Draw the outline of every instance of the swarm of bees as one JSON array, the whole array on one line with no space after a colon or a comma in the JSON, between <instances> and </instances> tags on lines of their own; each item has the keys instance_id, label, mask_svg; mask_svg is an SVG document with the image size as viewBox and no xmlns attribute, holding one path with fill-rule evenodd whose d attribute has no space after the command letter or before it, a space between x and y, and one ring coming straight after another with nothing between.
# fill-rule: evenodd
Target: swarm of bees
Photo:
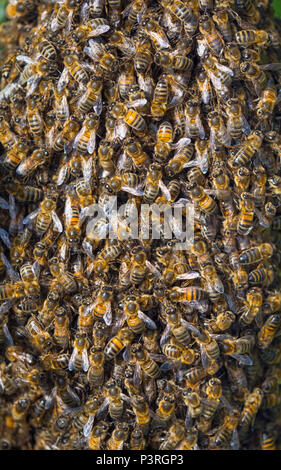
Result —
<instances>
[{"instance_id":1,"label":"swarm of bees","mask_svg":"<svg viewBox=\"0 0 281 470\"><path fill-rule=\"evenodd\" d=\"M69 449L116 450L196 450L255 449L272 450L280 448L281 320L281 107L280 25L274 20L270 0L10 0L6 10L9 20L1 25L0 165L0 449L65 450ZM163 207L164 214L187 203L194 205L194 238L189 249L175 250L178 236L164 238L164 215L158 219L152 211L152 225L162 236L133 237L124 221L126 217L140 217L141 204ZM126 208L115 239L108 237L111 196ZM102 206L104 215L94 225L93 204Z\"/></svg>"}]
</instances>

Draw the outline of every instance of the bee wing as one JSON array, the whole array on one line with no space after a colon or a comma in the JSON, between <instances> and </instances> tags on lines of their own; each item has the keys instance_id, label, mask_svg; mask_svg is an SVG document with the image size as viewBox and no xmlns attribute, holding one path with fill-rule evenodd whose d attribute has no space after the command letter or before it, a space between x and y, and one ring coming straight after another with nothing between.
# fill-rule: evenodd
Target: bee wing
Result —
<instances>
[{"instance_id":1,"label":"bee wing","mask_svg":"<svg viewBox=\"0 0 281 470\"><path fill-rule=\"evenodd\" d=\"M86 0L82 5L80 13L81 24L84 24L88 18L89 16L89 4Z\"/></svg>"},{"instance_id":2,"label":"bee wing","mask_svg":"<svg viewBox=\"0 0 281 470\"><path fill-rule=\"evenodd\" d=\"M34 275L38 280L39 278L41 269L40 264L36 261L35 261L32 266L32 270L34 274Z\"/></svg>"},{"instance_id":3,"label":"bee wing","mask_svg":"<svg viewBox=\"0 0 281 470\"><path fill-rule=\"evenodd\" d=\"M73 14L74 14L74 10L73 10L69 12L67 20L65 27L66 32L67 31L70 31L72 22Z\"/></svg>"},{"instance_id":4,"label":"bee wing","mask_svg":"<svg viewBox=\"0 0 281 470\"><path fill-rule=\"evenodd\" d=\"M63 227L61 222L59 218L56 213L53 210L51 214L54 226L54 230L55 230L60 233L64 232L63 231Z\"/></svg>"},{"instance_id":5,"label":"bee wing","mask_svg":"<svg viewBox=\"0 0 281 470\"><path fill-rule=\"evenodd\" d=\"M20 276L17 273L13 268L12 266L4 254L5 253L1 253L1 258L4 265L11 280L18 281L20 280Z\"/></svg>"},{"instance_id":6,"label":"bee wing","mask_svg":"<svg viewBox=\"0 0 281 470\"><path fill-rule=\"evenodd\" d=\"M242 354L228 354L233 358L235 359L240 363L238 364L250 366L253 365L253 361L250 356L249 356L245 354L241 355Z\"/></svg>"},{"instance_id":7,"label":"bee wing","mask_svg":"<svg viewBox=\"0 0 281 470\"><path fill-rule=\"evenodd\" d=\"M165 48L170 48L170 45L167 38L166 38L163 33L163 36L158 34L156 31L150 31L149 34L153 39L159 43L160 47L164 49Z\"/></svg>"},{"instance_id":8,"label":"bee wing","mask_svg":"<svg viewBox=\"0 0 281 470\"><path fill-rule=\"evenodd\" d=\"M89 362L87 350L85 347L82 352L82 367L84 372L87 372L89 368Z\"/></svg>"},{"instance_id":9,"label":"bee wing","mask_svg":"<svg viewBox=\"0 0 281 470\"><path fill-rule=\"evenodd\" d=\"M85 131L85 126L82 126L81 130L78 132L74 140L73 147L73 149L77 149L76 148L81 138Z\"/></svg>"},{"instance_id":10,"label":"bee wing","mask_svg":"<svg viewBox=\"0 0 281 470\"><path fill-rule=\"evenodd\" d=\"M197 116L195 121L197 126L199 130L199 137L202 139L206 138L205 137L205 132L200 116Z\"/></svg>"},{"instance_id":11,"label":"bee wing","mask_svg":"<svg viewBox=\"0 0 281 470\"><path fill-rule=\"evenodd\" d=\"M0 229L0 237L3 242L7 247L7 248L11 249L11 242L9 236L9 235L6 230L5 230L1 228Z\"/></svg>"},{"instance_id":12,"label":"bee wing","mask_svg":"<svg viewBox=\"0 0 281 470\"><path fill-rule=\"evenodd\" d=\"M106 311L104 317L103 315L103 319L107 326L111 325L112 323L112 311L111 304L110 301L106 307Z\"/></svg>"},{"instance_id":13,"label":"bee wing","mask_svg":"<svg viewBox=\"0 0 281 470\"><path fill-rule=\"evenodd\" d=\"M130 159L124 151L123 154L122 152L118 158L117 163L117 167L120 172L123 169L131 169L131 161Z\"/></svg>"},{"instance_id":14,"label":"bee wing","mask_svg":"<svg viewBox=\"0 0 281 470\"><path fill-rule=\"evenodd\" d=\"M243 114L242 116L242 130L247 136L251 134L251 128L249 124Z\"/></svg>"},{"instance_id":15,"label":"bee wing","mask_svg":"<svg viewBox=\"0 0 281 470\"><path fill-rule=\"evenodd\" d=\"M136 362L133 378L133 384L138 387L141 383L141 374L142 376L141 366L137 363Z\"/></svg>"},{"instance_id":16,"label":"bee wing","mask_svg":"<svg viewBox=\"0 0 281 470\"><path fill-rule=\"evenodd\" d=\"M201 343L200 346L201 358L202 366L206 369L207 369L209 365L210 362L205 348Z\"/></svg>"},{"instance_id":17,"label":"bee wing","mask_svg":"<svg viewBox=\"0 0 281 470\"><path fill-rule=\"evenodd\" d=\"M154 274L159 278L160 276L161 278L161 273L151 262L150 264L150 260L149 262L147 259L145 263L147 268Z\"/></svg>"},{"instance_id":18,"label":"bee wing","mask_svg":"<svg viewBox=\"0 0 281 470\"><path fill-rule=\"evenodd\" d=\"M9 208L9 204L4 198L0 197L0 208L3 209L8 210Z\"/></svg>"},{"instance_id":19,"label":"bee wing","mask_svg":"<svg viewBox=\"0 0 281 470\"><path fill-rule=\"evenodd\" d=\"M126 104L127 107L130 108L134 107L136 108L141 107L146 105L147 101L144 97L143 99L138 99L131 101Z\"/></svg>"},{"instance_id":20,"label":"bee wing","mask_svg":"<svg viewBox=\"0 0 281 470\"><path fill-rule=\"evenodd\" d=\"M41 77L37 74L36 74L27 81L28 90L26 94L26 97L28 97L32 95L35 91L41 80Z\"/></svg>"},{"instance_id":21,"label":"bee wing","mask_svg":"<svg viewBox=\"0 0 281 470\"><path fill-rule=\"evenodd\" d=\"M281 69L281 63L271 63L273 64L259 65L259 67L263 70L276 71L280 71Z\"/></svg>"},{"instance_id":22,"label":"bee wing","mask_svg":"<svg viewBox=\"0 0 281 470\"><path fill-rule=\"evenodd\" d=\"M92 430L95 418L95 415L90 415L87 422L84 426L83 429L83 433L84 437L88 437L90 434Z\"/></svg>"},{"instance_id":23,"label":"bee wing","mask_svg":"<svg viewBox=\"0 0 281 470\"><path fill-rule=\"evenodd\" d=\"M25 225L32 221L39 213L40 212L40 208L38 209L37 209L31 213L26 217L24 218L23 223Z\"/></svg>"},{"instance_id":24,"label":"bee wing","mask_svg":"<svg viewBox=\"0 0 281 470\"><path fill-rule=\"evenodd\" d=\"M171 148L173 149L177 149L177 153L179 152L192 141L191 140L190 138L183 137L185 138L178 139L180 140L175 144L171 144Z\"/></svg>"},{"instance_id":25,"label":"bee wing","mask_svg":"<svg viewBox=\"0 0 281 470\"><path fill-rule=\"evenodd\" d=\"M233 77L234 76L234 72L228 67L219 63L216 64L217 69L219 69L219 70L228 74Z\"/></svg>"},{"instance_id":26,"label":"bee wing","mask_svg":"<svg viewBox=\"0 0 281 470\"><path fill-rule=\"evenodd\" d=\"M55 386L52 390L51 394L47 397L46 396L45 403L45 408L46 410L50 409L51 406L53 402L57 392L57 387Z\"/></svg>"},{"instance_id":27,"label":"bee wing","mask_svg":"<svg viewBox=\"0 0 281 470\"><path fill-rule=\"evenodd\" d=\"M9 346L13 346L14 344L14 342L9 330L7 324L4 324L3 327L3 331L6 339Z\"/></svg>"},{"instance_id":28,"label":"bee wing","mask_svg":"<svg viewBox=\"0 0 281 470\"><path fill-rule=\"evenodd\" d=\"M11 307L12 307L13 302L12 300L8 300L4 302L3 302L0 307L0 314L2 314L8 312Z\"/></svg>"},{"instance_id":29,"label":"bee wing","mask_svg":"<svg viewBox=\"0 0 281 470\"><path fill-rule=\"evenodd\" d=\"M62 185L65 180L66 176L67 176L68 170L67 166L65 163L59 170L57 178L56 183L58 186Z\"/></svg>"},{"instance_id":30,"label":"bee wing","mask_svg":"<svg viewBox=\"0 0 281 470\"><path fill-rule=\"evenodd\" d=\"M71 355L69 360L68 367L69 371L73 371L74 369L74 365L76 358L78 354L78 350L74 347L74 348Z\"/></svg>"},{"instance_id":31,"label":"bee wing","mask_svg":"<svg viewBox=\"0 0 281 470\"><path fill-rule=\"evenodd\" d=\"M102 96L103 95L99 94L95 103L93 106L93 108L96 114L99 115L102 113L102 108L103 110L102 103Z\"/></svg>"},{"instance_id":32,"label":"bee wing","mask_svg":"<svg viewBox=\"0 0 281 470\"><path fill-rule=\"evenodd\" d=\"M125 123L121 120L119 120L116 125L114 130L114 134L115 138L120 138L118 139L124 140L127 134L128 130L128 129Z\"/></svg>"},{"instance_id":33,"label":"bee wing","mask_svg":"<svg viewBox=\"0 0 281 470\"><path fill-rule=\"evenodd\" d=\"M62 72L59 79L57 84L57 88L58 92L61 92L65 87L68 83L69 81L69 77L67 68L65 67Z\"/></svg>"},{"instance_id":34,"label":"bee wing","mask_svg":"<svg viewBox=\"0 0 281 470\"><path fill-rule=\"evenodd\" d=\"M110 399L106 398L99 409L96 414L96 419L99 421L103 416L109 405L109 400Z\"/></svg>"},{"instance_id":35,"label":"bee wing","mask_svg":"<svg viewBox=\"0 0 281 470\"><path fill-rule=\"evenodd\" d=\"M234 450L238 450L240 449L240 445L239 436L237 429L234 429L232 434L232 438L230 442L230 447Z\"/></svg>"},{"instance_id":36,"label":"bee wing","mask_svg":"<svg viewBox=\"0 0 281 470\"><path fill-rule=\"evenodd\" d=\"M110 27L109 25L103 24L104 25L100 25L94 29L90 32L89 37L96 37L101 35L109 31Z\"/></svg>"},{"instance_id":37,"label":"bee wing","mask_svg":"<svg viewBox=\"0 0 281 470\"><path fill-rule=\"evenodd\" d=\"M204 82L202 89L202 99L204 104L208 104L210 99L210 90L209 81L206 79Z\"/></svg>"},{"instance_id":38,"label":"bee wing","mask_svg":"<svg viewBox=\"0 0 281 470\"><path fill-rule=\"evenodd\" d=\"M213 279L213 286L216 292L223 293L224 291L224 286L222 282L218 276L217 278Z\"/></svg>"},{"instance_id":39,"label":"bee wing","mask_svg":"<svg viewBox=\"0 0 281 470\"><path fill-rule=\"evenodd\" d=\"M100 57L103 53L103 48L100 44L96 42L92 39L90 39L89 42L89 46L85 46L84 49L85 54L86 54L94 61L99 59L99 55Z\"/></svg>"},{"instance_id":40,"label":"bee wing","mask_svg":"<svg viewBox=\"0 0 281 470\"><path fill-rule=\"evenodd\" d=\"M149 317L141 311L139 309L138 314L139 318L141 318L144 322L150 329L155 330L157 329L157 327L154 321Z\"/></svg>"},{"instance_id":41,"label":"bee wing","mask_svg":"<svg viewBox=\"0 0 281 470\"><path fill-rule=\"evenodd\" d=\"M56 32L59 27L58 23L57 18L54 18L52 21L50 26L52 31L55 32Z\"/></svg>"},{"instance_id":42,"label":"bee wing","mask_svg":"<svg viewBox=\"0 0 281 470\"><path fill-rule=\"evenodd\" d=\"M167 324L163 333L161 336L160 341L160 347L162 348L167 341L171 330L171 328L169 324Z\"/></svg>"},{"instance_id":43,"label":"bee wing","mask_svg":"<svg viewBox=\"0 0 281 470\"><path fill-rule=\"evenodd\" d=\"M162 180L159 180L159 186L162 192L165 196L168 201L172 200L171 199L171 195L167 187L163 182Z\"/></svg>"},{"instance_id":44,"label":"bee wing","mask_svg":"<svg viewBox=\"0 0 281 470\"><path fill-rule=\"evenodd\" d=\"M200 58L201 57L202 57L207 49L207 47L208 47L205 39L197 39L197 52Z\"/></svg>"},{"instance_id":45,"label":"bee wing","mask_svg":"<svg viewBox=\"0 0 281 470\"><path fill-rule=\"evenodd\" d=\"M200 273L195 271L190 271L185 273L184 273L177 276L176 279L179 280L188 280L195 279L199 277L201 277Z\"/></svg>"},{"instance_id":46,"label":"bee wing","mask_svg":"<svg viewBox=\"0 0 281 470\"><path fill-rule=\"evenodd\" d=\"M208 171L209 164L208 157L208 149L207 149L199 156L198 154L199 160L199 166L203 174L206 174Z\"/></svg>"},{"instance_id":47,"label":"bee wing","mask_svg":"<svg viewBox=\"0 0 281 470\"><path fill-rule=\"evenodd\" d=\"M131 187L127 186L122 186L122 188L121 189L126 192L135 196L142 196L144 193L145 192L141 189Z\"/></svg>"},{"instance_id":48,"label":"bee wing","mask_svg":"<svg viewBox=\"0 0 281 470\"><path fill-rule=\"evenodd\" d=\"M87 149L89 154L92 154L94 152L96 144L96 131L92 131L90 135L90 138L87 145Z\"/></svg>"},{"instance_id":49,"label":"bee wing","mask_svg":"<svg viewBox=\"0 0 281 470\"><path fill-rule=\"evenodd\" d=\"M23 62L30 65L30 64L34 64L34 60L32 59L28 56L19 54L16 58L16 60Z\"/></svg>"},{"instance_id":50,"label":"bee wing","mask_svg":"<svg viewBox=\"0 0 281 470\"><path fill-rule=\"evenodd\" d=\"M216 90L220 91L224 88L223 87L221 80L214 75L211 71L208 71L208 74L213 85Z\"/></svg>"}]
</instances>

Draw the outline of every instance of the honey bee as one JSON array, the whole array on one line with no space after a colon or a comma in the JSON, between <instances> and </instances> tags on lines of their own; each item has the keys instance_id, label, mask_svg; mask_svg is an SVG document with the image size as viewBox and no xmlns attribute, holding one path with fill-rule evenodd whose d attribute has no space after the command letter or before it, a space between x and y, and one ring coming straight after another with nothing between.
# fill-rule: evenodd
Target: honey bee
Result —
<instances>
[{"instance_id":1,"label":"honey bee","mask_svg":"<svg viewBox=\"0 0 281 470\"><path fill-rule=\"evenodd\" d=\"M167 111L167 107L169 95L169 87L167 78L163 77L158 80L158 81L154 89L152 102L151 103L151 114L153 118L158 120L162 118L166 112Z\"/></svg>"},{"instance_id":2,"label":"honey bee","mask_svg":"<svg viewBox=\"0 0 281 470\"><path fill-rule=\"evenodd\" d=\"M61 233L63 230L62 224L55 211L57 202L57 193L50 191L43 200L40 205L40 208L35 210L31 213L23 220L23 224L27 224L36 218L35 227L36 231L42 236L48 229L52 221L53 223L53 227L56 231Z\"/></svg>"},{"instance_id":3,"label":"honey bee","mask_svg":"<svg viewBox=\"0 0 281 470\"><path fill-rule=\"evenodd\" d=\"M205 133L203 125L200 116L200 110L199 103L194 102L192 101L187 102L187 103L185 107L186 125L186 131L187 135L191 138L195 138L199 137L204 140L205 134Z\"/></svg>"},{"instance_id":4,"label":"honey bee","mask_svg":"<svg viewBox=\"0 0 281 470\"><path fill-rule=\"evenodd\" d=\"M80 127L79 124L76 119L72 116L65 122L62 130L56 135L54 139L51 143L51 147L55 152L59 152L67 150L67 148L71 145L71 141L74 140L74 139L78 132ZM65 172L65 166L64 168L63 166L64 170ZM56 184L60 184L59 182Z\"/></svg>"},{"instance_id":5,"label":"honey bee","mask_svg":"<svg viewBox=\"0 0 281 470\"><path fill-rule=\"evenodd\" d=\"M222 35L223 39L228 43L232 41L232 29L231 24L229 20L228 14L226 10L218 7L214 10L213 19L215 23L216 23L219 30Z\"/></svg>"},{"instance_id":6,"label":"honey bee","mask_svg":"<svg viewBox=\"0 0 281 470\"><path fill-rule=\"evenodd\" d=\"M268 243L264 243L252 248L245 250L240 254L239 258L239 262L244 265L253 264L269 258L273 255L273 249L272 245Z\"/></svg>"},{"instance_id":7,"label":"honey bee","mask_svg":"<svg viewBox=\"0 0 281 470\"><path fill-rule=\"evenodd\" d=\"M99 77L95 77L90 80L85 91L80 98L77 104L78 111L84 114L88 113L93 109L96 115L100 115L102 110L101 94L103 86L103 82Z\"/></svg>"},{"instance_id":8,"label":"honey bee","mask_svg":"<svg viewBox=\"0 0 281 470\"><path fill-rule=\"evenodd\" d=\"M273 340L279 328L280 324L280 317L278 313L269 316L265 322L258 333L257 341L258 339L257 345L259 348L264 349L268 348Z\"/></svg>"},{"instance_id":9,"label":"honey bee","mask_svg":"<svg viewBox=\"0 0 281 470\"><path fill-rule=\"evenodd\" d=\"M220 34L216 29L214 24L211 18L207 15L202 15L199 21L199 28L200 32L203 36L208 46L211 50L213 52L217 55L219 55L223 49L224 47L224 43L222 38Z\"/></svg>"},{"instance_id":10,"label":"honey bee","mask_svg":"<svg viewBox=\"0 0 281 470\"><path fill-rule=\"evenodd\" d=\"M127 101L126 105L120 102L114 102L109 105L108 110L109 112L115 119L120 120L133 129L137 135L143 135L146 131L146 123L144 119L138 112L133 109L130 109L131 104Z\"/></svg>"},{"instance_id":11,"label":"honey bee","mask_svg":"<svg viewBox=\"0 0 281 470\"><path fill-rule=\"evenodd\" d=\"M268 77L266 73L262 68L261 66L248 62L242 62L240 65L240 70L243 75L245 75L245 78L250 81L256 93L260 96L261 91L264 90L268 82Z\"/></svg>"},{"instance_id":12,"label":"honey bee","mask_svg":"<svg viewBox=\"0 0 281 470\"><path fill-rule=\"evenodd\" d=\"M146 37L141 37L139 41L136 44L136 52L134 56L133 62L136 73L142 75L140 76L145 76L149 72L152 61L151 46L150 41L145 38Z\"/></svg>"},{"instance_id":13,"label":"honey bee","mask_svg":"<svg viewBox=\"0 0 281 470\"><path fill-rule=\"evenodd\" d=\"M240 211L238 219L237 228L238 233L241 235L247 235L251 231L253 227L254 211L255 207L253 198L252 197L249 193L244 192L241 194L240 207Z\"/></svg>"},{"instance_id":14,"label":"honey bee","mask_svg":"<svg viewBox=\"0 0 281 470\"><path fill-rule=\"evenodd\" d=\"M48 353L42 355L40 360L42 361L43 367L46 370L53 370L57 371L67 369L68 367L69 359L69 355L66 353L56 354L58 353Z\"/></svg>"},{"instance_id":15,"label":"honey bee","mask_svg":"<svg viewBox=\"0 0 281 470\"><path fill-rule=\"evenodd\" d=\"M140 310L140 304L135 296L131 295L131 296L127 297L123 303L124 314L126 317L127 324L130 329L136 334L141 334L146 326L152 329L152 330L156 329L155 323L146 315Z\"/></svg>"},{"instance_id":16,"label":"honey bee","mask_svg":"<svg viewBox=\"0 0 281 470\"><path fill-rule=\"evenodd\" d=\"M54 258L51 258L48 265L51 273L54 278L59 285L64 291L68 293L72 293L76 291L77 287L77 285L74 278L73 277L69 272L65 271L64 264L56 257L52 257Z\"/></svg>"},{"instance_id":17,"label":"honey bee","mask_svg":"<svg viewBox=\"0 0 281 470\"><path fill-rule=\"evenodd\" d=\"M239 448L239 439L237 431L238 423L239 425L240 414L237 409L232 409L234 410L229 411L225 417L223 423L219 429L216 433L210 440L210 448L220 448L218 449L225 448L229 442L232 448L238 450Z\"/></svg>"},{"instance_id":18,"label":"honey bee","mask_svg":"<svg viewBox=\"0 0 281 470\"><path fill-rule=\"evenodd\" d=\"M186 71L190 70L193 64L192 60L185 56L178 55L174 55L170 53L162 51L161 52L157 52L154 59L156 64L165 69L167 68L171 68L175 70Z\"/></svg>"},{"instance_id":19,"label":"honey bee","mask_svg":"<svg viewBox=\"0 0 281 470\"><path fill-rule=\"evenodd\" d=\"M280 293L279 291L275 291L270 293L269 294L265 299L262 307L265 314L271 314L279 311L281 303L281 298Z\"/></svg>"},{"instance_id":20,"label":"honey bee","mask_svg":"<svg viewBox=\"0 0 281 470\"><path fill-rule=\"evenodd\" d=\"M94 346L90 349L89 354L89 367L87 375L88 382L93 389L102 385L104 380L104 352L98 349L96 344L94 342Z\"/></svg>"},{"instance_id":21,"label":"honey bee","mask_svg":"<svg viewBox=\"0 0 281 470\"><path fill-rule=\"evenodd\" d=\"M85 372L87 372L89 368L89 362L88 355L87 351L89 347L89 341L85 333L76 332L73 348L73 351L70 358L68 368L70 371L75 370L81 370L81 369Z\"/></svg>"},{"instance_id":22,"label":"honey bee","mask_svg":"<svg viewBox=\"0 0 281 470\"><path fill-rule=\"evenodd\" d=\"M153 378L159 378L161 374L160 368L154 360L150 358L148 352L143 350L142 346L139 344L133 344L131 347L131 352L133 357L136 361L143 371L146 376Z\"/></svg>"},{"instance_id":23,"label":"honey bee","mask_svg":"<svg viewBox=\"0 0 281 470\"><path fill-rule=\"evenodd\" d=\"M117 70L119 63L117 59L113 54L109 52L107 48L101 44L94 41L95 40L89 39L89 46L84 47L84 51L96 64L97 69L100 75L106 79L110 78L110 73ZM84 72L86 70L82 69Z\"/></svg>"},{"instance_id":24,"label":"honey bee","mask_svg":"<svg viewBox=\"0 0 281 470\"><path fill-rule=\"evenodd\" d=\"M148 18L143 21L142 25L144 29L145 34L149 37L156 49L161 49L170 48L170 45L164 31L159 25L159 23L155 21L151 18Z\"/></svg>"},{"instance_id":25,"label":"honey bee","mask_svg":"<svg viewBox=\"0 0 281 470\"><path fill-rule=\"evenodd\" d=\"M61 347L62 350L67 350L69 346L70 342L70 324L69 317L65 309L61 307L56 310L56 312L54 318L54 339L57 345Z\"/></svg>"},{"instance_id":26,"label":"honey bee","mask_svg":"<svg viewBox=\"0 0 281 470\"><path fill-rule=\"evenodd\" d=\"M215 111L210 113L209 112L208 119L210 130L210 136L211 146L213 146L215 142L225 146L229 146L230 144L230 139L228 135L222 118L219 114L219 113Z\"/></svg>"},{"instance_id":27,"label":"honey bee","mask_svg":"<svg viewBox=\"0 0 281 470\"><path fill-rule=\"evenodd\" d=\"M132 341L134 335L133 335L132 331L128 328L121 328L117 334L117 335L112 337L108 343L106 345L104 351L106 358L111 359L112 359L120 353L124 347L127 347Z\"/></svg>"},{"instance_id":28,"label":"honey bee","mask_svg":"<svg viewBox=\"0 0 281 470\"><path fill-rule=\"evenodd\" d=\"M27 335L28 340L30 341L32 345L37 351L42 352L47 350L51 347L53 343L50 334L42 328L42 325L35 318L31 317L30 318L25 326L25 330Z\"/></svg>"},{"instance_id":29,"label":"honey bee","mask_svg":"<svg viewBox=\"0 0 281 470\"><path fill-rule=\"evenodd\" d=\"M74 12L79 8L80 0L76 1L77 0L60 0L58 1L59 5L55 11L55 15L51 23L51 30L55 32L63 28L68 24L70 28Z\"/></svg>"},{"instance_id":30,"label":"honey bee","mask_svg":"<svg viewBox=\"0 0 281 470\"><path fill-rule=\"evenodd\" d=\"M122 450L123 448L124 443L126 440L128 436L129 431L129 427L127 423L117 423L114 430L111 436L107 442L106 443L106 449L109 450Z\"/></svg>"},{"instance_id":31,"label":"honey bee","mask_svg":"<svg viewBox=\"0 0 281 470\"><path fill-rule=\"evenodd\" d=\"M130 443L130 450L144 450L146 445L146 441L143 435L143 433L141 429L137 428L131 432Z\"/></svg>"},{"instance_id":32,"label":"honey bee","mask_svg":"<svg viewBox=\"0 0 281 470\"><path fill-rule=\"evenodd\" d=\"M77 27L71 35L75 42L79 43L83 42L92 37L97 37L109 31L110 27L107 20L104 18L95 18Z\"/></svg>"},{"instance_id":33,"label":"honey bee","mask_svg":"<svg viewBox=\"0 0 281 470\"><path fill-rule=\"evenodd\" d=\"M103 320L106 325L111 325L112 321L112 314L111 305L113 298L113 292L110 286L103 286L100 290L98 294L96 299L91 307L92 311L92 315L98 320L104 319Z\"/></svg>"},{"instance_id":34,"label":"honey bee","mask_svg":"<svg viewBox=\"0 0 281 470\"><path fill-rule=\"evenodd\" d=\"M239 423L240 427L240 431L241 433L249 428L250 424L254 421L256 415L261 405L263 397L263 393L261 389L257 388L255 388L252 393L249 394L246 398L244 406L242 411L241 414Z\"/></svg>"},{"instance_id":35,"label":"honey bee","mask_svg":"<svg viewBox=\"0 0 281 470\"><path fill-rule=\"evenodd\" d=\"M73 148L84 155L88 153L91 154L94 152L96 144L96 132L98 128L99 122L99 116L95 114L91 113L84 121L83 125L81 129L75 138L73 145Z\"/></svg>"},{"instance_id":36,"label":"honey bee","mask_svg":"<svg viewBox=\"0 0 281 470\"><path fill-rule=\"evenodd\" d=\"M0 141L4 148L8 150L10 150L13 146L13 145L17 143L17 140L15 135L11 130L8 124L5 119L5 117L1 115L0 118Z\"/></svg>"},{"instance_id":37,"label":"honey bee","mask_svg":"<svg viewBox=\"0 0 281 470\"><path fill-rule=\"evenodd\" d=\"M146 167L150 163L148 155L143 150L140 142L134 139L128 139L124 142L125 148L125 154L131 158L133 163L136 168L137 169L141 169Z\"/></svg>"},{"instance_id":38,"label":"honey bee","mask_svg":"<svg viewBox=\"0 0 281 470\"><path fill-rule=\"evenodd\" d=\"M243 364L252 365L252 360L247 354L251 352L254 344L254 340L253 336L249 335L241 336L240 338L236 339L231 338L229 335L217 335L216 337L219 341L221 337L221 339L223 344L222 347L224 354L229 355Z\"/></svg>"},{"instance_id":39,"label":"honey bee","mask_svg":"<svg viewBox=\"0 0 281 470\"><path fill-rule=\"evenodd\" d=\"M243 131L246 135L250 135L251 130L242 112L242 108L240 103L238 99L232 97L226 104L226 111L228 116L229 116L227 124L227 129L231 138L236 139L240 138Z\"/></svg>"},{"instance_id":40,"label":"honey bee","mask_svg":"<svg viewBox=\"0 0 281 470\"><path fill-rule=\"evenodd\" d=\"M7 168L11 170L15 170L20 164L27 154L28 148L27 144L24 139L22 139L13 145L8 151L4 159L4 164Z\"/></svg>"},{"instance_id":41,"label":"honey bee","mask_svg":"<svg viewBox=\"0 0 281 470\"><path fill-rule=\"evenodd\" d=\"M257 151L261 148L263 138L261 132L257 131L252 132L243 143L242 147L240 148L231 161L231 165L235 168L239 166L247 166L250 161L254 155L256 151Z\"/></svg>"},{"instance_id":42,"label":"honey bee","mask_svg":"<svg viewBox=\"0 0 281 470\"><path fill-rule=\"evenodd\" d=\"M93 428L90 434L89 439L88 445L90 450L100 450L101 448L102 442L105 440L107 432L109 428L109 424L103 421L99 421Z\"/></svg>"},{"instance_id":43,"label":"honey bee","mask_svg":"<svg viewBox=\"0 0 281 470\"><path fill-rule=\"evenodd\" d=\"M87 400L83 408L82 412L75 416L73 420L72 426L74 430L79 431L83 431L83 436L88 437L91 433L95 417L101 405L101 402L97 396L93 396Z\"/></svg>"}]
</instances>

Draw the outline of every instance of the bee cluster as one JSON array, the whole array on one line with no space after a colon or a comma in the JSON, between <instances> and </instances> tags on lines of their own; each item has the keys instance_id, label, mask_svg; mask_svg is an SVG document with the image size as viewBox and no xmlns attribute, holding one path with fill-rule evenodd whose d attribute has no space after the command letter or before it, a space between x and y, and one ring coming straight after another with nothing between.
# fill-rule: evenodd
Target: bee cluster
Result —
<instances>
[{"instance_id":1,"label":"bee cluster","mask_svg":"<svg viewBox=\"0 0 281 470\"><path fill-rule=\"evenodd\" d=\"M121 450L272 449L280 447L281 320L280 259L281 202L280 25L275 20L268 0L10 0L7 9L8 21L1 25L0 161L0 449L96 449ZM164 239L163 228L168 212L189 202L195 206L194 239L191 249L174 249L179 237ZM144 203L162 208L160 219L152 210L152 224L162 236L134 239L125 220ZM118 215L117 238L105 237L110 225L108 217L100 218L92 231L93 203L99 204L109 217L112 195L125 205L124 217Z\"/></svg>"}]
</instances>

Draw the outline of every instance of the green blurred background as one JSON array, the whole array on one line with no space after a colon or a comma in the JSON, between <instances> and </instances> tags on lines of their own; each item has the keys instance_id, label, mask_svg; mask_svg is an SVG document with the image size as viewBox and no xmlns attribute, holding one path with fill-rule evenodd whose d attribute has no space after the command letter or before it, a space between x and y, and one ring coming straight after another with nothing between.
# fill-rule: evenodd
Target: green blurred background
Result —
<instances>
[{"instance_id":1,"label":"green blurred background","mask_svg":"<svg viewBox=\"0 0 281 470\"><path fill-rule=\"evenodd\" d=\"M280 19L281 17L281 0L274 0L274 1L272 5L275 11L276 17L277 15Z\"/></svg>"},{"instance_id":2,"label":"green blurred background","mask_svg":"<svg viewBox=\"0 0 281 470\"><path fill-rule=\"evenodd\" d=\"M0 23L2 23L5 19L5 8L8 2L8 0L0 0ZM277 16L280 18L281 18L281 0L274 0L272 4L273 7Z\"/></svg>"}]
</instances>

